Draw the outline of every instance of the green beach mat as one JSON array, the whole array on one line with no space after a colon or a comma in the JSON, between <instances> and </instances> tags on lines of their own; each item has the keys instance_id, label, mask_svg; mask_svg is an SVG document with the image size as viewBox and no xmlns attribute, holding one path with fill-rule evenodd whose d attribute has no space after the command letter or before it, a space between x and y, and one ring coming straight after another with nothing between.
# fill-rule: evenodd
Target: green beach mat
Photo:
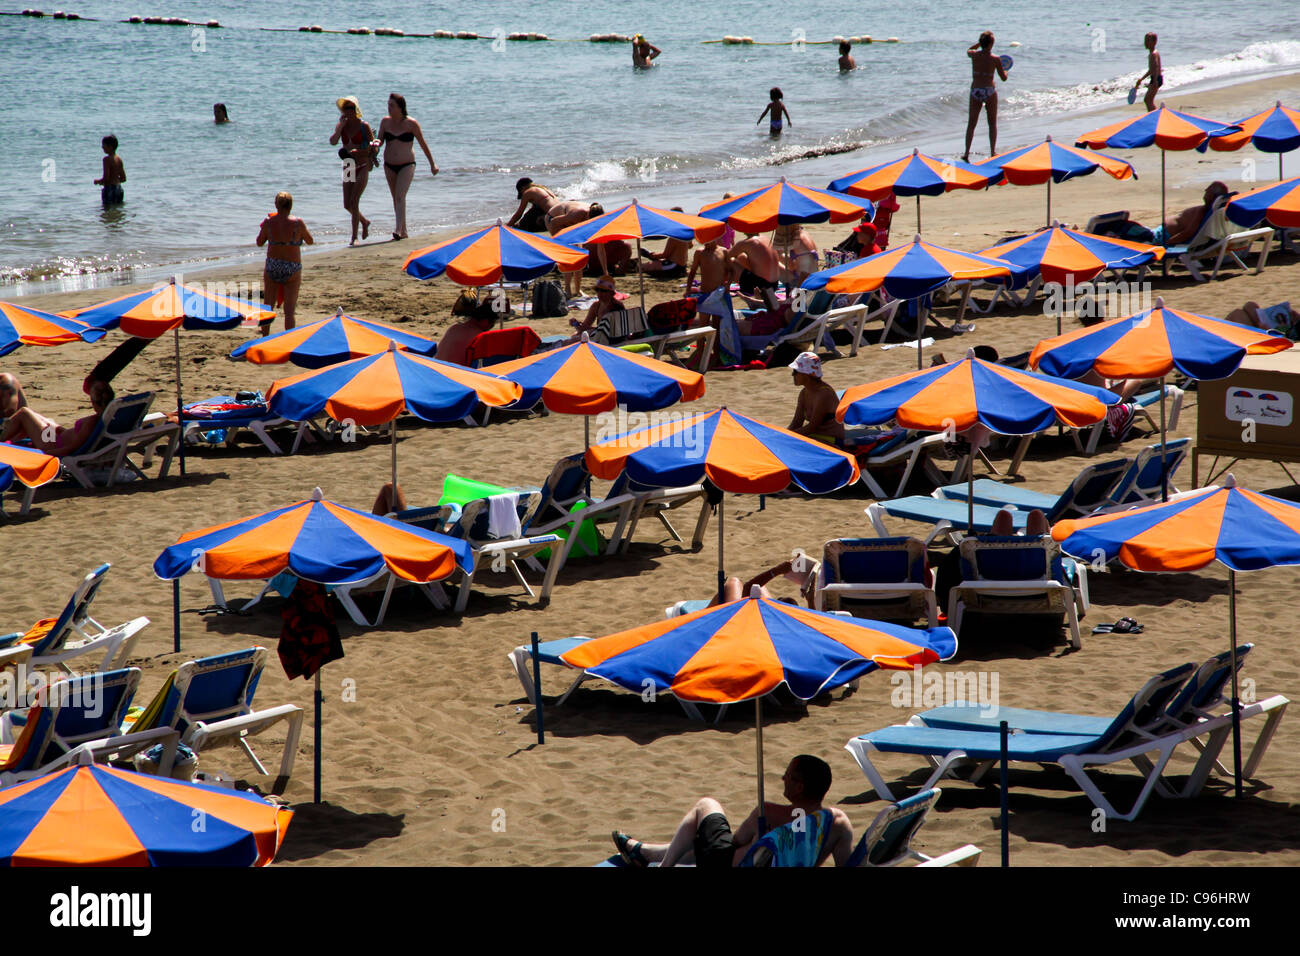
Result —
<instances>
[{"instance_id":1,"label":"green beach mat","mask_svg":"<svg viewBox=\"0 0 1300 956\"><path fill-rule=\"evenodd\" d=\"M444 479L442 496L438 505L453 504L462 506L471 501L505 493L512 493L516 490L466 478L448 473ZM579 538L569 556L598 556L602 547L602 538L592 521L583 521L579 527ZM567 526L553 532L566 541L570 533ZM546 561L550 556L550 548L537 553L539 560ZM573 510L578 510L587 506L580 502Z\"/></svg>"}]
</instances>

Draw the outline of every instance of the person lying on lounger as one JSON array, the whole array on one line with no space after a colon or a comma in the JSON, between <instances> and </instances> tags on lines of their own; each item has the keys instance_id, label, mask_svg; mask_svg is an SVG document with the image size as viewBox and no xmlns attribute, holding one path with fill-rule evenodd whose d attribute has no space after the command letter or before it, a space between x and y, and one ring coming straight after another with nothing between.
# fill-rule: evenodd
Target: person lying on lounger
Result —
<instances>
[{"instance_id":1,"label":"person lying on lounger","mask_svg":"<svg viewBox=\"0 0 1300 956\"><path fill-rule=\"evenodd\" d=\"M1203 203L1186 209L1154 230L1146 228L1131 220L1103 223L1097 227L1097 235L1112 235L1125 240L1170 246L1178 245L1195 238L1218 197L1233 195L1221 180L1208 184L1203 194Z\"/></svg>"},{"instance_id":2,"label":"person lying on lounger","mask_svg":"<svg viewBox=\"0 0 1300 956\"><path fill-rule=\"evenodd\" d=\"M939 609L946 612L951 590L962 582L962 578L959 548L954 547L949 553L939 560L934 569L934 590ZM1043 537L1051 534L1051 529L1044 512L1038 509L1033 509L1026 518L1025 538ZM1006 509L1000 509L994 519L989 533L998 536L1011 536L1016 534L1012 512Z\"/></svg>"},{"instance_id":3,"label":"person lying on lounger","mask_svg":"<svg viewBox=\"0 0 1300 956\"><path fill-rule=\"evenodd\" d=\"M72 454L79 450L91 436L100 422L103 412L115 397L113 390L107 383L95 382L90 387L90 398L93 414L77 420L72 427L61 426L55 420L37 413L29 407L20 408L6 423L0 435L0 441L8 442L16 438L27 438L37 450L58 457Z\"/></svg>"},{"instance_id":4,"label":"person lying on lounger","mask_svg":"<svg viewBox=\"0 0 1300 956\"><path fill-rule=\"evenodd\" d=\"M699 868L721 868L739 865L759 836L757 807L734 833L720 802L711 796L698 801L683 818L670 843L651 844L633 840L621 831L614 831L612 837L621 857L632 867L646 867L656 861L663 867L692 862ZM769 830L827 809L832 813L832 823L816 861L819 866L828 858L833 858L837 867L846 865L853 851L853 827L844 812L834 807L823 807L822 802L832 783L831 767L816 756L801 754L791 760L783 776L783 794L788 803L765 802L764 819Z\"/></svg>"},{"instance_id":5,"label":"person lying on lounger","mask_svg":"<svg viewBox=\"0 0 1300 956\"><path fill-rule=\"evenodd\" d=\"M1231 311L1226 315L1226 320L1256 327L1266 331L1278 330L1289 337L1293 336L1300 327L1300 313L1291 307L1288 301L1266 308L1261 307L1257 302L1249 301L1242 308Z\"/></svg>"},{"instance_id":6,"label":"person lying on lounger","mask_svg":"<svg viewBox=\"0 0 1300 956\"><path fill-rule=\"evenodd\" d=\"M799 586L801 595L809 607L814 607L814 589L816 581L815 575L806 572L802 573L794 571L792 561L786 561L761 573L742 583L739 578L734 576L727 579L722 590L714 595L706 607L711 607L740 600L751 595L753 587L759 587L759 597L768 600L780 600L786 603L798 604L792 599L778 598L768 589L767 585L778 578L783 577Z\"/></svg>"}]
</instances>

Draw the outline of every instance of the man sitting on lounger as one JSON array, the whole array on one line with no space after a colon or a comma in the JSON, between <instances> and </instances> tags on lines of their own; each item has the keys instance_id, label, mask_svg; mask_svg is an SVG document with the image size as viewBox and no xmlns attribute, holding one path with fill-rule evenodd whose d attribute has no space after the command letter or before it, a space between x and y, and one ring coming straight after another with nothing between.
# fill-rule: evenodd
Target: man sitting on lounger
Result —
<instances>
[{"instance_id":1,"label":"man sitting on lounger","mask_svg":"<svg viewBox=\"0 0 1300 956\"><path fill-rule=\"evenodd\" d=\"M792 371L793 383L801 388L794 415L788 429L799 434L833 445L842 445L845 433L843 423L835 419L838 399L834 389L823 380L822 362L814 352L803 352L788 366Z\"/></svg>"},{"instance_id":2,"label":"man sitting on lounger","mask_svg":"<svg viewBox=\"0 0 1300 956\"><path fill-rule=\"evenodd\" d=\"M1233 195L1222 181L1215 181L1208 185L1204 191L1202 204L1186 208L1175 217L1154 230L1150 230L1131 220L1103 223L1097 227L1097 235L1112 235L1125 240L1172 246L1187 242L1196 236L1218 197Z\"/></svg>"},{"instance_id":3,"label":"man sitting on lounger","mask_svg":"<svg viewBox=\"0 0 1300 956\"><path fill-rule=\"evenodd\" d=\"M58 457L73 454L81 448L94 432L101 419L103 412L115 397L113 390L107 383L95 381L91 386L89 394L94 414L78 419L72 427L62 426L52 419L37 413L27 406L20 408L5 424L0 440L7 443L15 438L27 438L37 450Z\"/></svg>"},{"instance_id":4,"label":"man sitting on lounger","mask_svg":"<svg viewBox=\"0 0 1300 956\"><path fill-rule=\"evenodd\" d=\"M439 342L435 355L438 360L463 366L468 365L467 350L470 343L480 334L491 330L496 323L496 313L492 311L492 301L491 297L478 305L473 314L462 317L461 321L449 327Z\"/></svg>"},{"instance_id":5,"label":"man sitting on lounger","mask_svg":"<svg viewBox=\"0 0 1300 956\"><path fill-rule=\"evenodd\" d=\"M663 867L692 862L700 868L723 868L739 864L759 837L756 808L733 834L722 805L715 799L707 797L698 801L681 821L671 842L665 845L637 842L618 830L611 834L621 857L632 866L645 867L656 861ZM817 866L832 856L837 866L846 866L853 848L853 829L848 817L836 807L824 808L822 802L832 783L831 768L822 759L809 755L799 755L791 760L783 776L784 795L789 804L765 803L764 816L768 828L772 829L827 809L832 813L832 823L817 859Z\"/></svg>"},{"instance_id":6,"label":"man sitting on lounger","mask_svg":"<svg viewBox=\"0 0 1300 956\"><path fill-rule=\"evenodd\" d=\"M751 302L757 301L752 298L756 293L763 295L762 301L770 310L778 308L775 295L780 273L780 260L774 248L765 237L754 234L746 234L746 238L732 246L728 254L731 275L736 278L741 295Z\"/></svg>"}]
</instances>

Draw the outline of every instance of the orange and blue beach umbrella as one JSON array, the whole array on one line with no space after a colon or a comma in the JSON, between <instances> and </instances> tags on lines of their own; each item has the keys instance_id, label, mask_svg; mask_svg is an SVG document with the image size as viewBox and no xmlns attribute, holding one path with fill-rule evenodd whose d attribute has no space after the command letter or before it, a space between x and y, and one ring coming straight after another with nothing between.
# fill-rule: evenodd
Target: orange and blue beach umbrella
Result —
<instances>
[{"instance_id":1,"label":"orange and blue beach umbrella","mask_svg":"<svg viewBox=\"0 0 1300 956\"><path fill-rule=\"evenodd\" d=\"M955 634L948 628L915 629L872 620L846 618L760 597L756 587L753 596L579 644L561 656L565 663L639 693L652 685L657 693L670 692L682 700L722 705L755 699L758 765L758 805L761 819L763 804L763 763L761 697L783 686L801 700L809 700L877 669L908 670L951 658L958 648Z\"/></svg>"},{"instance_id":2,"label":"orange and blue beach umbrella","mask_svg":"<svg viewBox=\"0 0 1300 956\"><path fill-rule=\"evenodd\" d=\"M826 444L729 411L725 408L626 433L588 448L585 458L588 469L596 477L613 481L625 470L630 481L655 487L680 487L699 483L706 479L724 493L774 494L794 485L811 494L826 494L859 480L859 471L855 458ZM719 590L725 581L724 502L718 499L719 548L718 555Z\"/></svg>"},{"instance_id":3,"label":"orange and blue beach umbrella","mask_svg":"<svg viewBox=\"0 0 1300 956\"><path fill-rule=\"evenodd\" d=\"M870 202L840 193L793 184L782 177L777 183L728 199L706 205L700 209L700 217L724 221L739 231L754 234L774 230L779 226L801 223L842 223L860 220L864 214L874 215L874 207Z\"/></svg>"},{"instance_id":4,"label":"orange and blue beach umbrella","mask_svg":"<svg viewBox=\"0 0 1300 956\"><path fill-rule=\"evenodd\" d=\"M539 278L557 268L562 272L575 271L585 267L588 257L587 253L537 235L507 227L498 220L496 225L411 252L403 264L402 269L417 279L434 279L445 275L458 284L469 286L483 286L507 281L526 282Z\"/></svg>"},{"instance_id":5,"label":"orange and blue beach umbrella","mask_svg":"<svg viewBox=\"0 0 1300 956\"><path fill-rule=\"evenodd\" d=\"M271 862L282 843L294 812L246 792L146 775L105 766L73 766L0 791L0 866L160 866L263 866Z\"/></svg>"},{"instance_id":6,"label":"orange and blue beach umbrella","mask_svg":"<svg viewBox=\"0 0 1300 956\"><path fill-rule=\"evenodd\" d=\"M584 333L583 341L492 366L492 373L520 386L524 393L516 407L528 408L540 400L549 411L570 414L590 415L611 411L620 406L630 411L659 410L682 401L692 401L703 396L706 383L702 374L635 353L590 342Z\"/></svg>"},{"instance_id":7,"label":"orange and blue beach umbrella","mask_svg":"<svg viewBox=\"0 0 1300 956\"><path fill-rule=\"evenodd\" d=\"M959 434L979 425L1003 435L1031 435L1060 423L1074 428L1098 423L1120 398L1107 390L1021 370L975 358L972 349L962 361L896 376L846 390L836 410L836 418L850 425L879 424L893 419L904 428L935 432L950 430ZM968 466L968 526L973 526L973 459Z\"/></svg>"},{"instance_id":8,"label":"orange and blue beach umbrella","mask_svg":"<svg viewBox=\"0 0 1300 956\"><path fill-rule=\"evenodd\" d=\"M174 332L178 420L183 418L184 406L182 392L179 332L181 328L188 330L222 330L236 327L246 320L261 321L273 319L275 313L263 304L220 294L177 282L174 277L169 283L157 285L148 290L133 293L77 310L66 311L61 314L103 329L120 327L123 332L138 338L152 340L168 332ZM179 448L179 465L182 477L185 473L185 443L182 439Z\"/></svg>"},{"instance_id":9,"label":"orange and blue beach umbrella","mask_svg":"<svg viewBox=\"0 0 1300 956\"><path fill-rule=\"evenodd\" d=\"M1241 796L1241 771L1236 654L1236 572L1300 563L1300 504L1265 495L1237 486L1230 474L1222 484L1180 494L1168 501L1111 514L1059 522L1052 529L1053 538L1060 542L1064 551L1091 561L1099 555L1139 571L1195 571L1217 560L1229 569L1230 618L1229 643L1232 653L1234 737L1237 796Z\"/></svg>"},{"instance_id":10,"label":"orange and blue beach umbrella","mask_svg":"<svg viewBox=\"0 0 1300 956\"><path fill-rule=\"evenodd\" d=\"M1229 201L1225 209L1226 217L1233 222L1246 228L1253 228L1264 222L1276 228L1283 229L1300 227L1300 176L1263 187L1235 197Z\"/></svg>"},{"instance_id":11,"label":"orange and blue beach umbrella","mask_svg":"<svg viewBox=\"0 0 1300 956\"><path fill-rule=\"evenodd\" d=\"M1000 175L995 171L989 171L968 163L946 160L920 153L916 148L911 154L890 162L854 172L831 182L828 189L877 201L892 193L897 196L915 196L917 201L917 231L921 232L920 196L937 196L956 189L982 189L998 181Z\"/></svg>"},{"instance_id":12,"label":"orange and blue beach umbrella","mask_svg":"<svg viewBox=\"0 0 1300 956\"><path fill-rule=\"evenodd\" d=\"M1204 146L1210 138L1238 132L1240 127L1168 108L1162 104L1157 110L1106 126L1082 135L1075 145L1079 147L1127 149L1142 148L1153 145L1161 149L1161 221L1165 221L1165 154L1167 150L1182 151Z\"/></svg>"},{"instance_id":13,"label":"orange and blue beach umbrella","mask_svg":"<svg viewBox=\"0 0 1300 956\"><path fill-rule=\"evenodd\" d=\"M1216 151L1235 151L1250 142L1259 151L1278 153L1278 179L1283 179L1282 154L1300 148L1300 111L1282 106L1281 101L1276 101L1275 106L1238 121L1235 125L1241 128L1239 132L1213 137L1209 140L1209 147Z\"/></svg>"},{"instance_id":14,"label":"orange and blue beach umbrella","mask_svg":"<svg viewBox=\"0 0 1300 956\"><path fill-rule=\"evenodd\" d=\"M8 302L0 302L0 356L7 355L22 345L53 346L79 341L96 341L105 335L106 331L74 319Z\"/></svg>"},{"instance_id":15,"label":"orange and blue beach umbrella","mask_svg":"<svg viewBox=\"0 0 1300 956\"><path fill-rule=\"evenodd\" d=\"M148 290L132 293L85 308L66 311L60 314L102 329L120 328L124 333L141 338L152 339L181 328L192 330L236 328L245 320L261 321L273 319L275 313L263 304L212 292L196 287L173 281L158 285Z\"/></svg>"},{"instance_id":16,"label":"orange and blue beach umbrella","mask_svg":"<svg viewBox=\"0 0 1300 956\"><path fill-rule=\"evenodd\" d=\"M11 487L15 479L30 488L39 487L57 478L60 468L60 463L58 458L27 447L0 442L0 492Z\"/></svg>"},{"instance_id":17,"label":"orange and blue beach umbrella","mask_svg":"<svg viewBox=\"0 0 1300 956\"><path fill-rule=\"evenodd\" d=\"M1125 269L1138 267L1162 259L1165 254L1164 247L1091 234L1053 223L1049 228L981 250L980 255L1003 260L1027 270L1018 280L1039 276L1044 282L1061 284L1089 281L1107 269ZM1061 319L1058 311L1058 334Z\"/></svg>"},{"instance_id":18,"label":"orange and blue beach umbrella","mask_svg":"<svg viewBox=\"0 0 1300 956\"><path fill-rule=\"evenodd\" d=\"M1246 325L1165 307L1162 297L1157 299L1154 308L1040 341L1030 355L1029 365L1047 374L1073 380L1093 371L1108 379L1133 378L1148 379L1165 377L1176 369L1195 381L1221 379L1233 374L1247 354L1270 354L1292 347L1289 340Z\"/></svg>"},{"instance_id":19,"label":"orange and blue beach umbrella","mask_svg":"<svg viewBox=\"0 0 1300 956\"><path fill-rule=\"evenodd\" d=\"M396 487L396 418L405 411L429 422L453 422L467 417L479 403L498 408L516 402L523 395L520 386L491 374L399 350L391 343L386 351L330 366L274 382L267 396L268 410L291 421L307 421L322 413L339 422L350 421L363 427L391 422L392 482Z\"/></svg>"},{"instance_id":20,"label":"orange and blue beach umbrella","mask_svg":"<svg viewBox=\"0 0 1300 956\"><path fill-rule=\"evenodd\" d=\"M599 244L620 240L635 240L637 248L636 260L641 287L641 307L644 308L644 277L641 271L641 240L655 238L669 238L687 241L694 239L704 243L721 237L727 228L725 223L684 213L641 205L634 199L629 205L562 230L552 238L580 249L584 244Z\"/></svg>"},{"instance_id":21,"label":"orange and blue beach umbrella","mask_svg":"<svg viewBox=\"0 0 1300 956\"><path fill-rule=\"evenodd\" d=\"M396 343L400 349L430 356L436 352L436 340L388 325L354 318L339 310L336 315L244 343L229 354L232 359L245 359L256 364L279 364L288 362L305 368L314 369L386 351L390 342Z\"/></svg>"},{"instance_id":22,"label":"orange and blue beach umbrella","mask_svg":"<svg viewBox=\"0 0 1300 956\"><path fill-rule=\"evenodd\" d=\"M980 169L1000 172L1003 181L1016 185L1047 185L1046 222L1051 223L1051 186L1079 176L1088 175L1100 169L1116 180L1137 179L1137 174L1130 163L1092 151L1054 142L1049 135L1044 142L1005 152L993 157L979 165Z\"/></svg>"},{"instance_id":23,"label":"orange and blue beach umbrella","mask_svg":"<svg viewBox=\"0 0 1300 956\"><path fill-rule=\"evenodd\" d=\"M883 288L890 297L901 299L919 299L955 280L1004 278L1018 280L1029 273L1029 269L1000 260L926 243L917 234L911 243L814 273L804 281L803 288L814 290L824 289L833 293L864 293ZM922 310L918 305L917 336L918 368L922 366L921 341L925 324Z\"/></svg>"},{"instance_id":24,"label":"orange and blue beach umbrella","mask_svg":"<svg viewBox=\"0 0 1300 956\"><path fill-rule=\"evenodd\" d=\"M170 581L198 568L209 577L234 580L269 579L286 570L303 579L327 585L349 584L371 580L386 569L401 579L417 583L432 583L452 575L458 568L468 571L474 567L472 551L467 542L328 501L316 489L312 498L249 517L188 533L162 552L153 564L156 575Z\"/></svg>"}]
</instances>

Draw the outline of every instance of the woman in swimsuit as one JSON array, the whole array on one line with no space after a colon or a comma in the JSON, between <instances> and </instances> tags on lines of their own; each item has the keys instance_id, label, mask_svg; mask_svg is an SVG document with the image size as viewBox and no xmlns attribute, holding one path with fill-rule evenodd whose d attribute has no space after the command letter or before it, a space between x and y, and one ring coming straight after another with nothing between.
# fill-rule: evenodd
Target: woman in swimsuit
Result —
<instances>
[{"instance_id":1,"label":"woman in swimsuit","mask_svg":"<svg viewBox=\"0 0 1300 956\"><path fill-rule=\"evenodd\" d=\"M0 436L0 441L7 442L17 437L24 437L30 440L34 448L45 453L59 457L77 452L91 436L100 422L105 410L115 397L112 387L104 382L96 381L91 386L89 393L93 414L77 420L71 428L59 425L55 420L37 413L29 407L24 406L8 419Z\"/></svg>"},{"instance_id":2,"label":"woman in swimsuit","mask_svg":"<svg viewBox=\"0 0 1300 956\"><path fill-rule=\"evenodd\" d=\"M279 192L275 198L276 213L262 221L256 245L268 247L264 276L265 301L275 308L282 299L286 331L295 327L295 313L301 278L301 257L300 248L303 242L313 245L314 241L301 218L289 216L294 199L289 192ZM260 324L261 335L269 334L272 322L268 320Z\"/></svg>"},{"instance_id":3,"label":"woman in swimsuit","mask_svg":"<svg viewBox=\"0 0 1300 956\"><path fill-rule=\"evenodd\" d=\"M783 277L796 286L801 284L807 277L817 270L819 261L819 253L815 242L800 223L795 223L777 227L773 236L773 246L785 260L789 275Z\"/></svg>"},{"instance_id":4,"label":"woman in swimsuit","mask_svg":"<svg viewBox=\"0 0 1300 956\"><path fill-rule=\"evenodd\" d=\"M972 66L972 79L969 97L969 113L962 161L968 163L974 133L981 110L986 112L989 130L990 156L996 155L998 97L994 77L1000 77L1005 83L1007 76L998 56L993 55L991 51L995 41L992 31L984 31L980 36L977 43L966 50Z\"/></svg>"},{"instance_id":5,"label":"woman in swimsuit","mask_svg":"<svg viewBox=\"0 0 1300 956\"><path fill-rule=\"evenodd\" d=\"M388 115L381 120L378 134L384 145L383 158L386 178L393 198L395 217L394 240L407 239L405 207L407 194L415 175L416 162L413 143L417 141L429 160L432 175L437 175L439 170L424 139L419 123L408 116L405 98L393 92L388 99Z\"/></svg>"},{"instance_id":6,"label":"woman in swimsuit","mask_svg":"<svg viewBox=\"0 0 1300 956\"><path fill-rule=\"evenodd\" d=\"M793 125L790 115L784 104L782 91L778 87L774 87L769 91L770 101L761 114L755 125L760 125L764 117L768 117L770 111L770 135L779 137L783 128L783 119Z\"/></svg>"},{"instance_id":7,"label":"woman in swimsuit","mask_svg":"<svg viewBox=\"0 0 1300 956\"><path fill-rule=\"evenodd\" d=\"M367 239L370 222L360 213L359 202L368 182L368 177L378 145L370 126L363 122L359 105L355 97L343 97L336 102L342 116L328 142L333 146L342 143L339 153L344 162L342 187L344 207L351 213L352 221L351 244L356 245L358 224L361 228L361 239Z\"/></svg>"}]
</instances>

